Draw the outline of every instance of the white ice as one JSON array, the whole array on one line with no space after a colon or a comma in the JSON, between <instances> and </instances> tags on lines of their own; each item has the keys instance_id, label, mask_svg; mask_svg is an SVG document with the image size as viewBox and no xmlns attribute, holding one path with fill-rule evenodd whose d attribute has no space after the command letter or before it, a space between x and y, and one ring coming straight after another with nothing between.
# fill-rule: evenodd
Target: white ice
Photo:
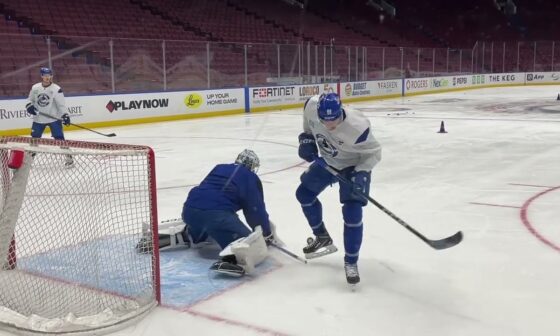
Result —
<instances>
[{"instance_id":1,"label":"white ice","mask_svg":"<svg viewBox=\"0 0 560 336\"><path fill-rule=\"evenodd\" d=\"M135 326L119 331L114 335L296 335L471 336L558 335L560 306L560 101L556 101L560 86L540 86L486 89L347 104L347 108L359 108L371 119L374 134L383 146L383 159L373 172L372 196L427 237L437 240L461 230L466 238L457 247L439 251L433 250L372 204L364 208L364 235L359 264L362 282L354 293L349 289L344 279L341 205L338 201L338 186L329 187L321 196L325 222L339 249L339 253L310 261L304 265L274 250L270 253L282 266L262 276L180 311L160 306ZM297 155L297 136L301 131L301 109L150 124L100 130L118 133L116 138L104 139L85 131L67 133L67 138L149 145L156 151L159 219L178 218L187 193L216 163L231 162L243 148L253 148L260 157L262 165L259 174L263 181L268 210L288 248L299 254L311 232L294 196L301 174L307 166ZM437 133L441 121L445 122L446 134Z\"/></svg>"}]
</instances>

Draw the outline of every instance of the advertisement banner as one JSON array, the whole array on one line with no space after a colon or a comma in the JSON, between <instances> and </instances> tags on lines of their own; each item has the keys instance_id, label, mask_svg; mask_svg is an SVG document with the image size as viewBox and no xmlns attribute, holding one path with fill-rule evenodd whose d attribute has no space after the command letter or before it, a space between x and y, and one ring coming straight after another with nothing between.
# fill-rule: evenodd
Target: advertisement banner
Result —
<instances>
[{"instance_id":1,"label":"advertisement banner","mask_svg":"<svg viewBox=\"0 0 560 336\"><path fill-rule=\"evenodd\" d=\"M343 82L340 86L341 90L340 94L343 101L346 99L352 100L362 98L372 97L391 96L402 94L402 79L395 79L393 80L381 80L375 81L353 82Z\"/></svg>"},{"instance_id":2,"label":"advertisement banner","mask_svg":"<svg viewBox=\"0 0 560 336\"><path fill-rule=\"evenodd\" d=\"M14 129L31 128L32 118L27 112L25 108L27 101L26 99L16 99L14 100L0 100L0 131L5 130ZM66 98L66 111L71 117L83 117L85 107L82 101L75 99Z\"/></svg>"},{"instance_id":3,"label":"advertisement banner","mask_svg":"<svg viewBox=\"0 0 560 336\"><path fill-rule=\"evenodd\" d=\"M437 92L438 91L447 91L456 89L469 87L472 82L471 78L468 76L463 76L459 75L457 76L446 76L426 78L410 79L405 79L405 93Z\"/></svg>"},{"instance_id":4,"label":"advertisement banner","mask_svg":"<svg viewBox=\"0 0 560 336\"><path fill-rule=\"evenodd\" d=\"M5 130L14 129L31 128L32 120L30 116L28 115L25 107L27 102L26 99L17 99L13 100L0 100L0 131Z\"/></svg>"},{"instance_id":5,"label":"advertisement banner","mask_svg":"<svg viewBox=\"0 0 560 336\"><path fill-rule=\"evenodd\" d=\"M560 72L528 72L530 73L526 73L525 80L526 78L526 84L556 84L560 85Z\"/></svg>"},{"instance_id":6,"label":"advertisement banner","mask_svg":"<svg viewBox=\"0 0 560 336\"><path fill-rule=\"evenodd\" d=\"M136 94L120 94L66 97L66 110L76 124L99 123L107 123L130 120L147 121L162 119L169 117L179 119L190 115L245 111L249 104L249 111L270 110L277 108L301 106L310 96L330 92L338 92L343 100L356 100L372 98L379 96L397 96L403 94L416 94L482 87L533 84L560 84L560 72L529 72L519 73L477 74L421 78L414 78L370 81L258 87L171 92L163 92ZM21 131L31 127L32 119L25 111L26 99L13 99L9 100L0 100L0 135L5 131L15 130L19 133L29 134Z\"/></svg>"},{"instance_id":7,"label":"advertisement banner","mask_svg":"<svg viewBox=\"0 0 560 336\"><path fill-rule=\"evenodd\" d=\"M66 97L66 108L73 122L78 123L107 122L156 117L175 116L236 110L244 111L244 89L239 89L204 90L198 91L170 92L139 94L84 96ZM19 99L15 100L0 100L0 131L14 129L31 128L32 119L25 111L26 99Z\"/></svg>"},{"instance_id":8,"label":"advertisement banner","mask_svg":"<svg viewBox=\"0 0 560 336\"><path fill-rule=\"evenodd\" d=\"M447 90L449 90L453 88L453 77L445 76L447 77L439 77L431 78L430 81L430 91Z\"/></svg>"},{"instance_id":9,"label":"advertisement banner","mask_svg":"<svg viewBox=\"0 0 560 336\"><path fill-rule=\"evenodd\" d=\"M250 109L252 110L262 108L272 108L276 106L293 105L303 104L307 99L315 95L331 92L336 92L336 83L324 83L320 84L296 85L261 87L250 87L248 91L249 93Z\"/></svg>"},{"instance_id":10,"label":"advertisement banner","mask_svg":"<svg viewBox=\"0 0 560 336\"><path fill-rule=\"evenodd\" d=\"M184 113L190 114L197 113L204 113L218 111L240 110L244 108L245 103L244 96L244 89L240 88L241 89L231 89L213 90L195 91L179 92L175 96L182 101L179 104L180 108L178 112L179 114Z\"/></svg>"},{"instance_id":11,"label":"advertisement banner","mask_svg":"<svg viewBox=\"0 0 560 336\"><path fill-rule=\"evenodd\" d=\"M415 79L407 78L409 79L405 79L405 93L415 93L419 92L428 91L431 89L431 78L421 78Z\"/></svg>"},{"instance_id":12,"label":"advertisement banner","mask_svg":"<svg viewBox=\"0 0 560 336\"><path fill-rule=\"evenodd\" d=\"M525 73L499 73L497 74L485 74L486 81L486 85L494 86L495 85L519 85L525 83Z\"/></svg>"},{"instance_id":13,"label":"advertisement banner","mask_svg":"<svg viewBox=\"0 0 560 336\"><path fill-rule=\"evenodd\" d=\"M469 77L471 81L471 87L476 86L474 87L478 86L487 85L487 80L484 74L478 74L476 75L472 75Z\"/></svg>"},{"instance_id":14,"label":"advertisement banner","mask_svg":"<svg viewBox=\"0 0 560 336\"><path fill-rule=\"evenodd\" d=\"M472 80L473 79L469 76L465 75L457 75L451 77L451 84L452 88L465 88L471 86Z\"/></svg>"}]
</instances>

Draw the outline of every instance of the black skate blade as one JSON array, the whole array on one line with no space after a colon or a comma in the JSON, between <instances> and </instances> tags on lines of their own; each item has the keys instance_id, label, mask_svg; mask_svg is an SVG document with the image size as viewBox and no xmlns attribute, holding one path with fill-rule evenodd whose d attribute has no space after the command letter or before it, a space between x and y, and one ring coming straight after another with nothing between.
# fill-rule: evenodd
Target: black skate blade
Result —
<instances>
[{"instance_id":1,"label":"black skate blade","mask_svg":"<svg viewBox=\"0 0 560 336\"><path fill-rule=\"evenodd\" d=\"M350 290L353 292L357 291L359 289L360 279L360 278L355 279L351 279L347 278L347 285L348 285Z\"/></svg>"},{"instance_id":2,"label":"black skate blade","mask_svg":"<svg viewBox=\"0 0 560 336\"><path fill-rule=\"evenodd\" d=\"M314 252L310 253L306 253L305 256L306 259L312 259L320 257L334 253L338 251L338 250L335 245L328 245L328 246L321 248L321 250Z\"/></svg>"},{"instance_id":3,"label":"black skate blade","mask_svg":"<svg viewBox=\"0 0 560 336\"><path fill-rule=\"evenodd\" d=\"M239 278L243 277L245 273L244 271L242 272L226 270L214 270L215 273L228 276L228 277Z\"/></svg>"}]
</instances>

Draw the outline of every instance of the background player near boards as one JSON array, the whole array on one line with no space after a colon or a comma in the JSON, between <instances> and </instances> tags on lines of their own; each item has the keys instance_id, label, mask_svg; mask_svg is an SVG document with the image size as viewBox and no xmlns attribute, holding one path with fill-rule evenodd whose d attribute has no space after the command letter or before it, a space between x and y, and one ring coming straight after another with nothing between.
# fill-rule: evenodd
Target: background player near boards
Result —
<instances>
[{"instance_id":1,"label":"background player near boards","mask_svg":"<svg viewBox=\"0 0 560 336\"><path fill-rule=\"evenodd\" d=\"M59 140L65 140L64 133L62 124L69 125L71 121L66 109L65 97L61 87L53 82L53 73L50 68L44 67L40 69L41 82L34 84L30 90L26 106L27 113L33 116L33 121L31 129L31 136L34 138L41 138L46 127L49 127L53 138ZM71 155L65 155L65 165L70 168L75 164Z\"/></svg>"}]
</instances>

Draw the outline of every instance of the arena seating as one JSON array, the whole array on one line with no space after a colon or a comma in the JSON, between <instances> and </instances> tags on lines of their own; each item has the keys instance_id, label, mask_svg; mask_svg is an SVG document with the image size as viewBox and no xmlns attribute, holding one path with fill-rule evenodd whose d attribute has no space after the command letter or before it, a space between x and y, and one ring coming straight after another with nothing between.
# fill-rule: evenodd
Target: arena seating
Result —
<instances>
[{"instance_id":1,"label":"arena seating","mask_svg":"<svg viewBox=\"0 0 560 336\"><path fill-rule=\"evenodd\" d=\"M172 89L241 86L247 81L251 84L265 84L268 78L277 76L330 75L331 57L333 66L332 74L343 80L362 80L364 68L369 79L393 75L403 67L411 75L477 70L485 72L500 69L512 71L517 70L517 49L521 50L519 70L546 70L553 50L552 44L539 43L535 54L534 44L522 42L517 46L523 22L531 26L529 36L552 36L552 29L559 25L554 20L542 21L547 12L558 10L558 5L539 1L517 0L518 6L528 9L513 19L498 11L491 1L475 0L468 2L393 0L398 14L394 17L365 5L365 1L309 0L306 10L279 0L102 0L88 1L54 0L39 2L32 0L0 0L0 40L11 48L3 48L0 58L0 93L4 96L26 96L31 84L38 81L37 67L48 65L50 55L57 82L70 94L110 92L118 92L162 90L164 70L166 78L165 89ZM487 41L506 41L505 63L503 59L503 43ZM555 46L556 55L560 55L560 46ZM464 48L461 52L447 47ZM245 74L245 54L248 70Z\"/></svg>"}]
</instances>

